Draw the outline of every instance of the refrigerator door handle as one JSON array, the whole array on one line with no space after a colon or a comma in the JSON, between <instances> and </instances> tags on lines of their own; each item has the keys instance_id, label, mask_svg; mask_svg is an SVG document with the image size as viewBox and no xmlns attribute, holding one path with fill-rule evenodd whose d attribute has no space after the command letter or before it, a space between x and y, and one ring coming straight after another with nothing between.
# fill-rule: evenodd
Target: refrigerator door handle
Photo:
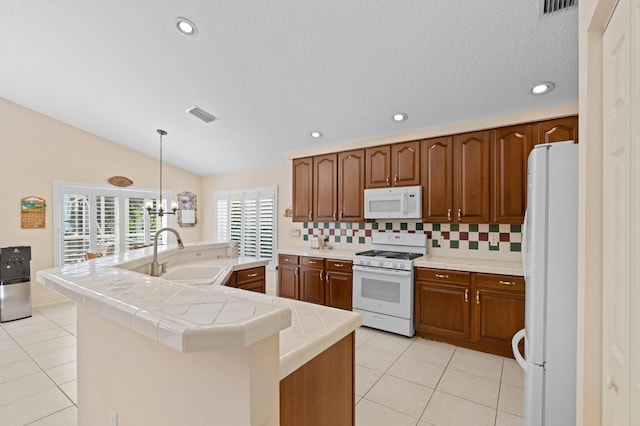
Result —
<instances>
[{"instance_id":1,"label":"refrigerator door handle","mask_svg":"<svg viewBox=\"0 0 640 426\"><path fill-rule=\"evenodd\" d=\"M519 342L524 338L526 338L525 329L522 329L513 336L512 341L512 348L515 359L524 371L527 371L527 363L524 357L520 353L518 346ZM525 341L525 357L526 355L526 339Z\"/></svg>"},{"instance_id":2,"label":"refrigerator door handle","mask_svg":"<svg viewBox=\"0 0 640 426\"><path fill-rule=\"evenodd\" d=\"M522 230L521 254L522 258L523 269L523 273L526 278L527 274L527 242L528 238L527 233L527 209L525 212Z\"/></svg>"}]
</instances>

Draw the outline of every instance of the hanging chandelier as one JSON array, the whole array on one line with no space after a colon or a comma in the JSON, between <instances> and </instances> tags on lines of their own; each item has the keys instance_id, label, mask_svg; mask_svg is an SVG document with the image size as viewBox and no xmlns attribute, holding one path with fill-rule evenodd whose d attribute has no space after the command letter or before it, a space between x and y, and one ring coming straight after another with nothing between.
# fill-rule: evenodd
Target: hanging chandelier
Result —
<instances>
[{"instance_id":1,"label":"hanging chandelier","mask_svg":"<svg viewBox=\"0 0 640 426\"><path fill-rule=\"evenodd\" d=\"M174 215L178 209L177 202L171 202L171 211L164 211L163 205L162 190L162 169L163 165L162 148L162 142L163 136L167 136L167 132L161 129L157 129L157 132L160 136L160 184L158 205L157 209L153 209L153 201L148 201L145 206L147 211L149 215L156 215L160 217L167 215Z\"/></svg>"}]
</instances>

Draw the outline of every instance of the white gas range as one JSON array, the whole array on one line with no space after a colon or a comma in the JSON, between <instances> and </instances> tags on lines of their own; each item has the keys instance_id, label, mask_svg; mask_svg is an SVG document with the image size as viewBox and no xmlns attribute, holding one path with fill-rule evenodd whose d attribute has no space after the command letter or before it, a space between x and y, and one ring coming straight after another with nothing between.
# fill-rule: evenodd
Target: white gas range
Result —
<instances>
[{"instance_id":1,"label":"white gas range","mask_svg":"<svg viewBox=\"0 0 640 426\"><path fill-rule=\"evenodd\" d=\"M353 311L360 313L363 319L363 325L407 336L415 335L414 322L414 286L413 259L426 255L427 251L427 236L423 234L393 233L380 232L372 235L373 244L372 250L356 253L353 260Z\"/></svg>"}]
</instances>

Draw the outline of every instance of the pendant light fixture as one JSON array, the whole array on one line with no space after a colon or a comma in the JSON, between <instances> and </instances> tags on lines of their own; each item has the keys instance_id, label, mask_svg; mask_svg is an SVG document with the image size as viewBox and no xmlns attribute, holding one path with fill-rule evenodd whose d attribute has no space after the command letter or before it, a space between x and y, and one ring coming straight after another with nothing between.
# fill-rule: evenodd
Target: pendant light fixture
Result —
<instances>
[{"instance_id":1,"label":"pendant light fixture","mask_svg":"<svg viewBox=\"0 0 640 426\"><path fill-rule=\"evenodd\" d=\"M153 201L148 201L145 206L147 211L149 215L156 215L160 217L167 215L171 215L176 214L178 207L176 202L171 202L171 212L165 212L161 202L163 201L162 194L162 169L163 165L162 148L162 142L163 136L167 136L167 132L161 129L157 129L157 133L160 135L160 185L158 205L157 211L153 209Z\"/></svg>"}]
</instances>

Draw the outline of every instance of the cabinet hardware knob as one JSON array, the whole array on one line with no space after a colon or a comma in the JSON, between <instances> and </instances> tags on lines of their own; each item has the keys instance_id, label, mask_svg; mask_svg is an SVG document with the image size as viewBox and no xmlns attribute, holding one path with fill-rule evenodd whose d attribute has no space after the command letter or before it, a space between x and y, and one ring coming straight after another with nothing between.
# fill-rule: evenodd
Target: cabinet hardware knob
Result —
<instances>
[{"instance_id":1,"label":"cabinet hardware knob","mask_svg":"<svg viewBox=\"0 0 640 426\"><path fill-rule=\"evenodd\" d=\"M309 211L308 216L308 217L311 222L312 218L312 211Z\"/></svg>"},{"instance_id":2,"label":"cabinet hardware knob","mask_svg":"<svg viewBox=\"0 0 640 426\"><path fill-rule=\"evenodd\" d=\"M294 275L297 279L298 273L298 269L299 269L297 266L294 272Z\"/></svg>"},{"instance_id":3,"label":"cabinet hardware knob","mask_svg":"<svg viewBox=\"0 0 640 426\"><path fill-rule=\"evenodd\" d=\"M447 218L450 223L452 220L451 212L451 208L449 208L447 212Z\"/></svg>"},{"instance_id":4,"label":"cabinet hardware knob","mask_svg":"<svg viewBox=\"0 0 640 426\"><path fill-rule=\"evenodd\" d=\"M446 274L441 274L437 273L434 275L438 278L448 278L448 275Z\"/></svg>"},{"instance_id":5,"label":"cabinet hardware knob","mask_svg":"<svg viewBox=\"0 0 640 426\"><path fill-rule=\"evenodd\" d=\"M291 262L293 260L289 258L285 258L283 259L287 262Z\"/></svg>"},{"instance_id":6,"label":"cabinet hardware knob","mask_svg":"<svg viewBox=\"0 0 640 426\"><path fill-rule=\"evenodd\" d=\"M345 265L341 263L334 263L334 266L338 267L342 267Z\"/></svg>"},{"instance_id":7,"label":"cabinet hardware knob","mask_svg":"<svg viewBox=\"0 0 640 426\"><path fill-rule=\"evenodd\" d=\"M398 176L399 175L395 174L394 179L394 184L397 184L398 182Z\"/></svg>"},{"instance_id":8,"label":"cabinet hardware knob","mask_svg":"<svg viewBox=\"0 0 640 426\"><path fill-rule=\"evenodd\" d=\"M255 277L259 274L255 273L251 273L253 274L248 274L249 279L250 278Z\"/></svg>"},{"instance_id":9,"label":"cabinet hardware knob","mask_svg":"<svg viewBox=\"0 0 640 426\"><path fill-rule=\"evenodd\" d=\"M467 289L465 289L465 303L468 303L469 299L468 298L469 294L469 290Z\"/></svg>"},{"instance_id":10,"label":"cabinet hardware knob","mask_svg":"<svg viewBox=\"0 0 640 426\"><path fill-rule=\"evenodd\" d=\"M515 285L517 284L513 281L506 281L500 280L499 283L503 285Z\"/></svg>"},{"instance_id":11,"label":"cabinet hardware knob","mask_svg":"<svg viewBox=\"0 0 640 426\"><path fill-rule=\"evenodd\" d=\"M459 207L458 212L458 221L462 220L461 219L461 210Z\"/></svg>"},{"instance_id":12,"label":"cabinet hardware knob","mask_svg":"<svg viewBox=\"0 0 640 426\"><path fill-rule=\"evenodd\" d=\"M337 220L337 213L335 210L333 213L333 220Z\"/></svg>"},{"instance_id":13,"label":"cabinet hardware knob","mask_svg":"<svg viewBox=\"0 0 640 426\"><path fill-rule=\"evenodd\" d=\"M476 290L476 304L480 304L480 297L479 290Z\"/></svg>"},{"instance_id":14,"label":"cabinet hardware knob","mask_svg":"<svg viewBox=\"0 0 640 426\"><path fill-rule=\"evenodd\" d=\"M321 281L324 281L323 272L325 271L320 271L319 277Z\"/></svg>"},{"instance_id":15,"label":"cabinet hardware knob","mask_svg":"<svg viewBox=\"0 0 640 426\"><path fill-rule=\"evenodd\" d=\"M388 174L386 177L386 182L388 186L390 183L390 177Z\"/></svg>"},{"instance_id":16,"label":"cabinet hardware knob","mask_svg":"<svg viewBox=\"0 0 640 426\"><path fill-rule=\"evenodd\" d=\"M316 261L310 260L307 262L311 264L316 264Z\"/></svg>"},{"instance_id":17,"label":"cabinet hardware knob","mask_svg":"<svg viewBox=\"0 0 640 426\"><path fill-rule=\"evenodd\" d=\"M617 392L618 388L614 378L607 376L605 380L607 387L607 389Z\"/></svg>"},{"instance_id":18,"label":"cabinet hardware knob","mask_svg":"<svg viewBox=\"0 0 640 426\"><path fill-rule=\"evenodd\" d=\"M325 272L325 281L328 282L329 280L329 273L327 272Z\"/></svg>"},{"instance_id":19,"label":"cabinet hardware knob","mask_svg":"<svg viewBox=\"0 0 640 426\"><path fill-rule=\"evenodd\" d=\"M342 220L343 218L343 213L342 209L339 213L339 219Z\"/></svg>"}]
</instances>

